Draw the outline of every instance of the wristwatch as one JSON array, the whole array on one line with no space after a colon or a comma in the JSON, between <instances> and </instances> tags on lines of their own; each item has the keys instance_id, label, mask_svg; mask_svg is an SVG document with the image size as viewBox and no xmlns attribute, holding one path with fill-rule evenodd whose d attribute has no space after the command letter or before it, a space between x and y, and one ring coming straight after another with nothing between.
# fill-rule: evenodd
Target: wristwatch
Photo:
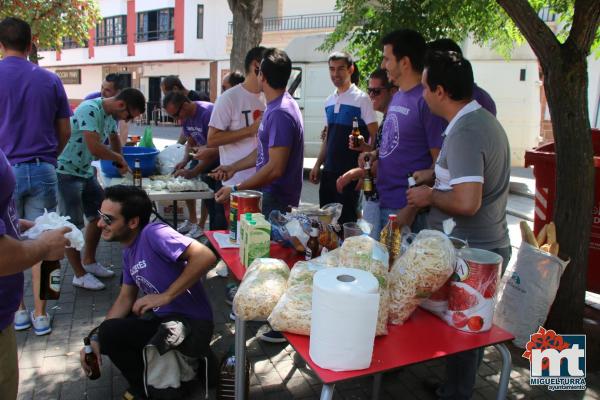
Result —
<instances>
[{"instance_id":1,"label":"wristwatch","mask_svg":"<svg viewBox=\"0 0 600 400\"><path fill-rule=\"evenodd\" d=\"M234 192L238 191L237 185L233 185L232 188L232 192Z\"/></svg>"}]
</instances>

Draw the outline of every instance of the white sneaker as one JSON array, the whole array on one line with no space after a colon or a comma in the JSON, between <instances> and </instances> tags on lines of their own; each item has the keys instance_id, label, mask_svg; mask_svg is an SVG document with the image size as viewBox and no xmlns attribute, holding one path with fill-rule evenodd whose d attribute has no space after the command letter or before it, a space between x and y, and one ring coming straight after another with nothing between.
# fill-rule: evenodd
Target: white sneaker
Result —
<instances>
[{"instance_id":1,"label":"white sneaker","mask_svg":"<svg viewBox=\"0 0 600 400\"><path fill-rule=\"evenodd\" d=\"M50 326L50 320L48 315L43 315L35 318L33 310L30 315L31 320L33 325L35 334L39 336L45 335L51 333L52 330Z\"/></svg>"},{"instance_id":2,"label":"white sneaker","mask_svg":"<svg viewBox=\"0 0 600 400\"><path fill-rule=\"evenodd\" d=\"M115 275L115 272L111 269L104 266L101 263L97 262L95 263L86 265L82 265L85 271L94 275L97 277L102 278L107 278L111 277Z\"/></svg>"},{"instance_id":3,"label":"white sneaker","mask_svg":"<svg viewBox=\"0 0 600 400\"><path fill-rule=\"evenodd\" d=\"M193 225L189 231L186 235L187 236L196 239L203 235L204 233L202 228L200 228L200 226L196 224L193 224Z\"/></svg>"},{"instance_id":4,"label":"white sneaker","mask_svg":"<svg viewBox=\"0 0 600 400\"><path fill-rule=\"evenodd\" d=\"M74 286L90 290L101 290L105 288L105 285L100 281L91 273L87 273L80 277L74 276L72 284Z\"/></svg>"},{"instance_id":5,"label":"white sneaker","mask_svg":"<svg viewBox=\"0 0 600 400\"><path fill-rule=\"evenodd\" d=\"M14 328L16 331L20 331L25 330L31 327L31 321L29 312L25 309L23 310L19 310L15 312L14 321Z\"/></svg>"},{"instance_id":6,"label":"white sneaker","mask_svg":"<svg viewBox=\"0 0 600 400\"><path fill-rule=\"evenodd\" d=\"M216 274L222 277L226 277L229 275L228 268L225 262L221 259L220 259L215 268L215 270Z\"/></svg>"},{"instance_id":7,"label":"white sneaker","mask_svg":"<svg viewBox=\"0 0 600 400\"><path fill-rule=\"evenodd\" d=\"M192 228L194 224L191 223L187 220L186 220L178 226L177 229L178 232L184 234L188 233Z\"/></svg>"}]
</instances>

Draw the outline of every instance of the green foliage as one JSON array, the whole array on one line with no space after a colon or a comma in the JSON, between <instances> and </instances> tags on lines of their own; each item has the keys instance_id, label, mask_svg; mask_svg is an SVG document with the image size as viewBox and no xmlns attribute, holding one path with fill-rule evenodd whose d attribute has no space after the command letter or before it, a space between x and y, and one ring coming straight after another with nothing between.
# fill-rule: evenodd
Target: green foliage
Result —
<instances>
[{"instance_id":1,"label":"green foliage","mask_svg":"<svg viewBox=\"0 0 600 400\"><path fill-rule=\"evenodd\" d=\"M90 37L88 33L90 27L94 27L101 15L96 0L0 0L0 19L11 16L23 19L31 25L34 44L39 48L50 48L60 50L62 46L62 38L69 38L81 44Z\"/></svg>"},{"instance_id":2,"label":"green foliage","mask_svg":"<svg viewBox=\"0 0 600 400\"><path fill-rule=\"evenodd\" d=\"M478 44L483 45L488 44L504 57L509 58L513 48L524 43L524 38L512 20L494 0L337 0L336 9L343 14L341 21L320 49L326 51L331 50L336 43L344 39L349 41L348 50L359 58L358 65L361 71L368 73L377 67L381 59L381 46L379 42L382 36L393 30L401 28L409 28L420 32L428 41L446 37L451 38L460 44L468 35ZM560 16L557 21L557 39L562 42L567 38L573 13L574 0L529 0L531 7L538 12L551 3L550 11ZM596 49L600 39L600 32L596 42Z\"/></svg>"}]
</instances>

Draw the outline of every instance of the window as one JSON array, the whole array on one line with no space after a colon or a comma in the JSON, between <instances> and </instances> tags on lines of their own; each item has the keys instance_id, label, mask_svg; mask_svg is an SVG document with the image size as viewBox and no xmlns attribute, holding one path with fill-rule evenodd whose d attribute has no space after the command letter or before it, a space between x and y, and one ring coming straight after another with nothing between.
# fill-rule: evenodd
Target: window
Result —
<instances>
[{"instance_id":1,"label":"window","mask_svg":"<svg viewBox=\"0 0 600 400\"><path fill-rule=\"evenodd\" d=\"M137 38L138 42L154 41L161 40L172 40L174 35L174 8L164 9L138 13L138 21Z\"/></svg>"},{"instance_id":2,"label":"window","mask_svg":"<svg viewBox=\"0 0 600 400\"><path fill-rule=\"evenodd\" d=\"M96 33L96 45L100 46L118 44L127 44L126 15L122 15L120 16L108 17L104 18L97 26Z\"/></svg>"},{"instance_id":3,"label":"window","mask_svg":"<svg viewBox=\"0 0 600 400\"><path fill-rule=\"evenodd\" d=\"M210 79L196 79L195 82L195 91L199 93L205 92L210 98Z\"/></svg>"},{"instance_id":4,"label":"window","mask_svg":"<svg viewBox=\"0 0 600 400\"><path fill-rule=\"evenodd\" d=\"M197 10L197 36L198 40L203 38L204 18L204 5L198 5Z\"/></svg>"},{"instance_id":5,"label":"window","mask_svg":"<svg viewBox=\"0 0 600 400\"><path fill-rule=\"evenodd\" d=\"M88 46L88 41L84 40L83 44L80 44L79 42L69 38L63 38L62 41L62 48L65 49L83 48L87 48Z\"/></svg>"}]
</instances>

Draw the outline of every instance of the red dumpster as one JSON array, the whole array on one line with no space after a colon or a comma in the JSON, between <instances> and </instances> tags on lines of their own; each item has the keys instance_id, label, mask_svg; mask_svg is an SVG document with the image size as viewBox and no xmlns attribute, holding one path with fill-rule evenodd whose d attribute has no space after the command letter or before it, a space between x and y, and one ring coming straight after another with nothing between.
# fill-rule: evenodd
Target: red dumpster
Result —
<instances>
[{"instance_id":1,"label":"red dumpster","mask_svg":"<svg viewBox=\"0 0 600 400\"><path fill-rule=\"evenodd\" d=\"M525 167L534 166L534 174L536 181L534 231L536 235L543 226L552 220L556 190L555 186L556 166L554 141L525 152ZM594 152L595 180L595 196L594 205L591 211L592 224L589 248L589 261L587 283L587 287L589 291L600 293L600 129L591 129Z\"/></svg>"}]
</instances>

